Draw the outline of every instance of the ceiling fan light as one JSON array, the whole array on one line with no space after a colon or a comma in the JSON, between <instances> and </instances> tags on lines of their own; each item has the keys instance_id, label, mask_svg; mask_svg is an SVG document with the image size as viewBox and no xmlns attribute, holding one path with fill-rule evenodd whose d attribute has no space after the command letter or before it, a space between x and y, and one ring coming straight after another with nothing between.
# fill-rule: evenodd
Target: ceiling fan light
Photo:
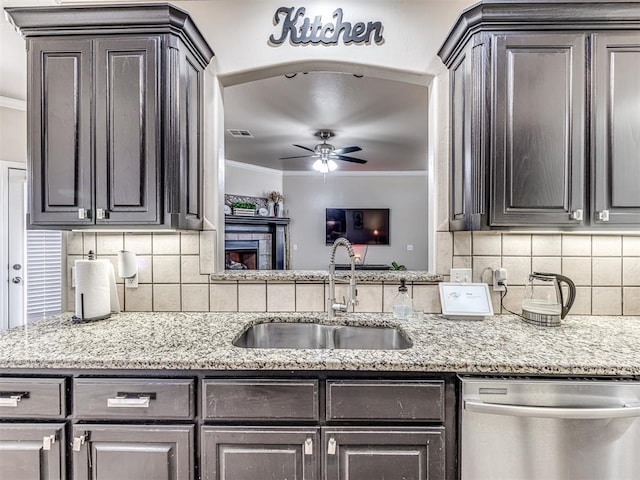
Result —
<instances>
[{"instance_id":1,"label":"ceiling fan light","mask_svg":"<svg viewBox=\"0 0 640 480\"><path fill-rule=\"evenodd\" d=\"M312 168L315 170L321 173L328 173L329 171L329 167L326 161L322 161L321 159L318 159L313 163Z\"/></svg>"},{"instance_id":2,"label":"ceiling fan light","mask_svg":"<svg viewBox=\"0 0 640 480\"><path fill-rule=\"evenodd\" d=\"M327 162L327 167L329 171L333 171L337 169L338 165L337 164L333 159L329 159Z\"/></svg>"}]
</instances>

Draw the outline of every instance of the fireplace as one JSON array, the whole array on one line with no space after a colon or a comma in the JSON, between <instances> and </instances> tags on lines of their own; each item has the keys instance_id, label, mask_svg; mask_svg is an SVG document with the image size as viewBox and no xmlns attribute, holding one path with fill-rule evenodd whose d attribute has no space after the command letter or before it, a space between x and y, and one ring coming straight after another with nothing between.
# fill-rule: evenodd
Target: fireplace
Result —
<instances>
[{"instance_id":1,"label":"fireplace","mask_svg":"<svg viewBox=\"0 0 640 480\"><path fill-rule=\"evenodd\" d=\"M258 264L259 240L225 240L225 269L230 270L254 270L258 269L259 263Z\"/></svg>"},{"instance_id":2,"label":"fireplace","mask_svg":"<svg viewBox=\"0 0 640 480\"><path fill-rule=\"evenodd\" d=\"M287 268L286 230L289 222L289 218L225 215L225 268L229 270L243 270L247 269L266 270L283 270Z\"/></svg>"}]
</instances>

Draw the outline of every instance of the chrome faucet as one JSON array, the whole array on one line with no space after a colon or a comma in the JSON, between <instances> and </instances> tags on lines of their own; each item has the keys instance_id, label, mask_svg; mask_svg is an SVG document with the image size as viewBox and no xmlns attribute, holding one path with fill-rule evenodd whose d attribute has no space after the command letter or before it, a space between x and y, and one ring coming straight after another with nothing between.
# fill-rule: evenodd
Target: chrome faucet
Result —
<instances>
[{"instance_id":1,"label":"chrome faucet","mask_svg":"<svg viewBox=\"0 0 640 480\"><path fill-rule=\"evenodd\" d=\"M329 318L334 318L336 313L348 311L349 307L354 307L358 304L355 274L355 256L353 248L351 244L346 238L340 237L335 240L332 246L329 267L329 295L327 309ZM342 303L337 302L335 295L335 286L336 282L346 282L341 279L336 279L335 274L335 257L336 251L339 246L343 246L347 248L350 259L351 270L349 282L350 287L349 292L349 298L345 300L344 297Z\"/></svg>"}]
</instances>

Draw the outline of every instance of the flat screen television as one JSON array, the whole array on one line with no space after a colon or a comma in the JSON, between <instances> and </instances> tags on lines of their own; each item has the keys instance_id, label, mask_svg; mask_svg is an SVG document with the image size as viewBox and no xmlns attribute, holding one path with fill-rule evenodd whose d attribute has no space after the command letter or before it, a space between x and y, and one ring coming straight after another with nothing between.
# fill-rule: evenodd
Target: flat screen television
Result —
<instances>
[{"instance_id":1,"label":"flat screen television","mask_svg":"<svg viewBox=\"0 0 640 480\"><path fill-rule=\"evenodd\" d=\"M338 237L345 237L353 244L378 245L389 245L389 214L390 210L386 208L326 208L326 244L331 245Z\"/></svg>"}]
</instances>

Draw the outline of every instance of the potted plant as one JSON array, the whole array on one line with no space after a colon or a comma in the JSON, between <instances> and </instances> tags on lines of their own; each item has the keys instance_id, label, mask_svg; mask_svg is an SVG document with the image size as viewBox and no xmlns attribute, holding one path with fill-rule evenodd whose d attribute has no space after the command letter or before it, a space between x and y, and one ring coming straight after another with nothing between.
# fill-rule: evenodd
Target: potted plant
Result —
<instances>
[{"instance_id":1,"label":"potted plant","mask_svg":"<svg viewBox=\"0 0 640 480\"><path fill-rule=\"evenodd\" d=\"M252 216L256 214L256 204L248 202L235 202L232 204L233 210L233 214L235 215L248 216Z\"/></svg>"}]
</instances>

